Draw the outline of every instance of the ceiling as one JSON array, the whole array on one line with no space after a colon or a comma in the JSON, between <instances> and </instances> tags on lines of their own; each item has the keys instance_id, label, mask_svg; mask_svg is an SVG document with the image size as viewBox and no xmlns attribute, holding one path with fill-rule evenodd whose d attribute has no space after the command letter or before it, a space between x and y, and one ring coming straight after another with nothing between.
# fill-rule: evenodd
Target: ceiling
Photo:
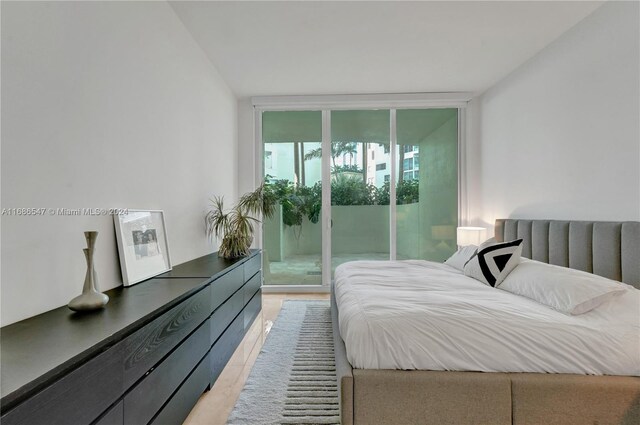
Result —
<instances>
[{"instance_id":1,"label":"ceiling","mask_svg":"<svg viewBox=\"0 0 640 425\"><path fill-rule=\"evenodd\" d=\"M489 88L601 5L604 2L561 1L531 2L519 1L501 2L467 1L383 2L339 2L317 1L289 2L259 2L173 1L171 6L238 97L265 95L387 93L466 91L479 92Z\"/></svg>"}]
</instances>

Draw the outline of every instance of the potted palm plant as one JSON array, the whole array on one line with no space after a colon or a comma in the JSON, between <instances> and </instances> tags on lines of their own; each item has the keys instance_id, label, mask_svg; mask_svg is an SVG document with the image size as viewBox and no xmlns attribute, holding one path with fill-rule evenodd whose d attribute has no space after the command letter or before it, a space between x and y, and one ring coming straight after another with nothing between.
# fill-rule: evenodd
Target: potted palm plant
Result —
<instances>
[{"instance_id":1,"label":"potted palm plant","mask_svg":"<svg viewBox=\"0 0 640 425\"><path fill-rule=\"evenodd\" d=\"M257 189L242 196L236 205L231 210L225 210L223 197L215 196L211 199L212 205L205 218L206 233L208 237L222 239L218 252L218 256L230 259L249 255L256 224L260 222L260 216L268 218L273 216L277 202L276 196L263 182Z\"/></svg>"}]
</instances>

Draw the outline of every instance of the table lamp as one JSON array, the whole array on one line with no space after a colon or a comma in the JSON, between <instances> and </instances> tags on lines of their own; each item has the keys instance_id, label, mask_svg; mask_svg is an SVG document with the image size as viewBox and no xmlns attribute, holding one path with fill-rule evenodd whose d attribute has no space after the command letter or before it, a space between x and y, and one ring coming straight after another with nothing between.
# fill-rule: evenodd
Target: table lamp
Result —
<instances>
[{"instance_id":1,"label":"table lamp","mask_svg":"<svg viewBox=\"0 0 640 425\"><path fill-rule=\"evenodd\" d=\"M486 228L482 227L457 227L457 245L460 246L474 245L478 246L485 240Z\"/></svg>"}]
</instances>

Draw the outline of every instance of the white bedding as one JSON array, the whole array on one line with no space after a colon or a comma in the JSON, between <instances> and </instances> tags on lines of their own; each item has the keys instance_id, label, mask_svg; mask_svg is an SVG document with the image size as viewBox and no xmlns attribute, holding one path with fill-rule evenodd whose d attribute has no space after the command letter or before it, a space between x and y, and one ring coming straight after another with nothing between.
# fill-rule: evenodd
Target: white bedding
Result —
<instances>
[{"instance_id":1,"label":"white bedding","mask_svg":"<svg viewBox=\"0 0 640 425\"><path fill-rule=\"evenodd\" d=\"M566 315L529 299L482 284L447 265L417 260L404 261L361 261L345 263L335 270L335 292L339 315L340 332L346 346L348 360L354 368L381 369L406 369L505 372L524 372L623 375L640 376L640 291L629 286L630 290L589 312L578 316Z\"/></svg>"}]
</instances>

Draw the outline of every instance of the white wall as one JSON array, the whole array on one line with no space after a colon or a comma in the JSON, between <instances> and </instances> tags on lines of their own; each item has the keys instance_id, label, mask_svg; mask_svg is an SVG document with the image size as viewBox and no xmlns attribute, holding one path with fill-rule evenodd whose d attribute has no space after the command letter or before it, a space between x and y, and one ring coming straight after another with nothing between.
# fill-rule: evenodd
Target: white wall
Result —
<instances>
[{"instance_id":1,"label":"white wall","mask_svg":"<svg viewBox=\"0 0 640 425\"><path fill-rule=\"evenodd\" d=\"M255 132L254 134L255 118L254 109L250 98L242 98L238 100L238 113L237 117L238 125L238 156L239 160L238 175L238 194L241 195L251 191L255 190L259 173L258 166L263 167L257 161L256 155ZM256 248L261 246L262 236L262 231L256 231L252 247Z\"/></svg>"},{"instance_id":2,"label":"white wall","mask_svg":"<svg viewBox=\"0 0 640 425\"><path fill-rule=\"evenodd\" d=\"M237 197L237 100L169 6L163 2L2 2L2 208L29 207L122 207L165 210L172 260L175 265L214 250L204 235L203 216L211 194L223 194L230 203ZM81 291L85 271L83 230L99 230L96 263L101 289L105 290L121 284L112 217L66 217L49 215L40 217L2 216L2 325L7 324L65 304Z\"/></svg>"},{"instance_id":3,"label":"white wall","mask_svg":"<svg viewBox=\"0 0 640 425\"><path fill-rule=\"evenodd\" d=\"M238 141L240 164L238 171L238 181L239 193L242 194L254 190L256 185L256 179L257 167L255 153L255 143L254 124L255 120L254 111L250 98L243 98L238 100Z\"/></svg>"},{"instance_id":4,"label":"white wall","mask_svg":"<svg viewBox=\"0 0 640 425\"><path fill-rule=\"evenodd\" d=\"M640 220L640 66L639 4L635 2L609 2L597 10L505 79L490 89L474 102L470 111L477 113L472 122L476 138L468 172L481 183L470 195L472 221L492 225L494 219L503 217L610 220Z\"/></svg>"}]
</instances>

